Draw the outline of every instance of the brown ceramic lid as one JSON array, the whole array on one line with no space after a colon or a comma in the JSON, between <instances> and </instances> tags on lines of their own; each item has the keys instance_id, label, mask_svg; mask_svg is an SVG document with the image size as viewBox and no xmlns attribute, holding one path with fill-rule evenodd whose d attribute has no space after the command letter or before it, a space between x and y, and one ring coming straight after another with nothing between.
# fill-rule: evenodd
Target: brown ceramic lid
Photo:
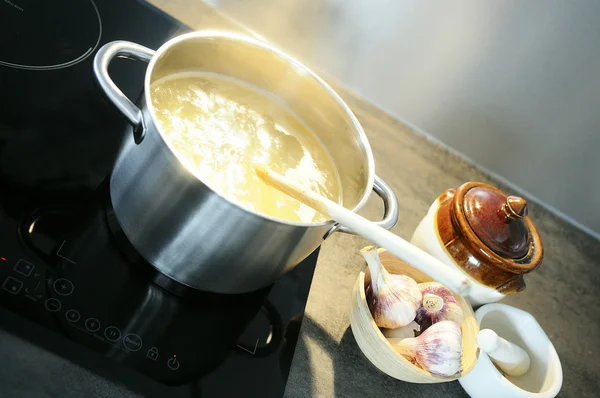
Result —
<instances>
[{"instance_id":1,"label":"brown ceramic lid","mask_svg":"<svg viewBox=\"0 0 600 398\"><path fill-rule=\"evenodd\" d=\"M506 196L500 191L482 186L476 186L466 192L463 199L463 211L468 222L473 231L484 244L497 254L503 257L514 259L522 258L528 253L530 244L529 232L522 218L527 215L527 204L525 199L515 196Z\"/></svg>"},{"instance_id":2,"label":"brown ceramic lid","mask_svg":"<svg viewBox=\"0 0 600 398\"><path fill-rule=\"evenodd\" d=\"M480 253L485 259L510 272L517 273L529 272L540 264L543 254L540 237L536 227L528 215L527 202L522 198L515 196L509 196L500 190L488 184L476 182L468 182L457 189L452 199L451 214L459 233L463 237L473 253Z\"/></svg>"}]
</instances>

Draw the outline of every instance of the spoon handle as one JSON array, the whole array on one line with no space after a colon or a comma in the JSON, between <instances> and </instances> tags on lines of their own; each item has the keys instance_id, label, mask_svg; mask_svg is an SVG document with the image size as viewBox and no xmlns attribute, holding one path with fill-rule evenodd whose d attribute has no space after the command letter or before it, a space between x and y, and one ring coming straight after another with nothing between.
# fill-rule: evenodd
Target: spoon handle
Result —
<instances>
[{"instance_id":1,"label":"spoon handle","mask_svg":"<svg viewBox=\"0 0 600 398\"><path fill-rule=\"evenodd\" d=\"M394 234L380 227L359 215L328 199L309 190L303 188L279 174L262 166L254 166L255 172L263 181L312 208L328 216L335 221L349 228L359 235L384 248L397 257L436 280L457 294L464 296L469 292L471 286L468 277L459 271L449 267L434 257Z\"/></svg>"}]
</instances>

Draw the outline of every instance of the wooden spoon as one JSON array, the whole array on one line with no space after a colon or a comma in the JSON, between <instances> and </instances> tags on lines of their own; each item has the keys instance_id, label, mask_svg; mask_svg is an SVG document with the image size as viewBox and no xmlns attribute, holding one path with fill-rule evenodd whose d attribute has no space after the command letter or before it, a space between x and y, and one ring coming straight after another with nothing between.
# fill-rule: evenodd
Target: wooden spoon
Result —
<instances>
[{"instance_id":1,"label":"wooden spoon","mask_svg":"<svg viewBox=\"0 0 600 398\"><path fill-rule=\"evenodd\" d=\"M255 165L254 169L259 178L266 183L314 209L328 216L333 220L349 228L363 237L384 248L417 269L425 273L457 294L464 296L469 292L471 285L468 277L459 271L448 266L429 254L396 235L380 227L359 215L332 201L300 186L281 175L260 165Z\"/></svg>"}]
</instances>

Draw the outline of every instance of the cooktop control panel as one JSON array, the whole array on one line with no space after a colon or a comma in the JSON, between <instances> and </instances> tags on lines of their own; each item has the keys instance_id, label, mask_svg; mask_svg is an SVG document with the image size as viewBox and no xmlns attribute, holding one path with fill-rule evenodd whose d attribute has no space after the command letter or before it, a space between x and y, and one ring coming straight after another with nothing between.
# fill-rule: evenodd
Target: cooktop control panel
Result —
<instances>
[{"instance_id":1,"label":"cooktop control panel","mask_svg":"<svg viewBox=\"0 0 600 398\"><path fill-rule=\"evenodd\" d=\"M198 378L212 370L232 354L255 355L267 346L281 343L281 317L276 308L269 304L268 298L271 288L243 295L224 295L199 292L182 295L174 294L156 284L156 273L149 264L133 261L120 250L108 226L106 208L99 203L86 211L84 216L59 209L37 209L21 219L0 218L0 304L5 307L61 334L82 345L165 384L179 384Z\"/></svg>"},{"instance_id":2,"label":"cooktop control panel","mask_svg":"<svg viewBox=\"0 0 600 398\"><path fill-rule=\"evenodd\" d=\"M111 353L110 356L120 358L122 362L134 363L146 373L162 381L175 381L179 378L177 374L168 374L179 370L182 365L182 358L186 357L184 347L176 347L172 344L163 344L159 347L157 343L144 335L142 331L132 329L128 324L113 324L112 319L102 317L86 308L84 301L78 300L77 287L72 281L66 278L52 276L43 265L30 258L18 258L19 254L14 257L1 257L4 280L2 287L2 301L18 309L21 314L23 310L36 320L60 329L74 340L78 341L103 353ZM65 261L71 261L65 256ZM56 254L60 256L60 249Z\"/></svg>"},{"instance_id":3,"label":"cooktop control panel","mask_svg":"<svg viewBox=\"0 0 600 398\"><path fill-rule=\"evenodd\" d=\"M185 358L184 347L175 347L171 344L162 344L140 327L143 323L122 322L105 312L97 309L113 288L110 283L99 284L95 286L76 282L60 274L60 269L50 267L41 259L24 247L16 232L12 243L5 238L10 234L2 233L3 239L0 243L0 277L2 281L0 297L3 306L44 325L94 350L141 370L147 375L164 382L176 382L179 378L177 374L168 374L172 372L185 372L185 366L181 366ZM53 254L68 267L86 267L62 252L67 242L63 241ZM10 230L17 232L21 228L6 221L1 224L3 231ZM125 307L127 301L134 298L122 297ZM92 305L89 304L96 296L98 301Z\"/></svg>"}]
</instances>

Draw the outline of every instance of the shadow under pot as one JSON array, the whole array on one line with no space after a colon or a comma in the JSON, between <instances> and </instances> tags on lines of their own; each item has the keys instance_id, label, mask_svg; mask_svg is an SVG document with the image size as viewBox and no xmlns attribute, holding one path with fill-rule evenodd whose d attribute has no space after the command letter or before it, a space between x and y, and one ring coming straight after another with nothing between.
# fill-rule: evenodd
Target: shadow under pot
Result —
<instances>
[{"instance_id":1,"label":"shadow under pot","mask_svg":"<svg viewBox=\"0 0 600 398\"><path fill-rule=\"evenodd\" d=\"M499 301L506 295L522 291L526 287L523 275L534 270L543 262L543 248L540 236L535 225L528 215L527 200L516 196L507 195L502 191L488 184L476 182L468 182L456 189L449 189L442 193L431 206L427 214L420 223L414 233L411 242L451 267L461 270L469 275L472 283L472 288L467 298L474 306Z\"/></svg>"}]
</instances>

